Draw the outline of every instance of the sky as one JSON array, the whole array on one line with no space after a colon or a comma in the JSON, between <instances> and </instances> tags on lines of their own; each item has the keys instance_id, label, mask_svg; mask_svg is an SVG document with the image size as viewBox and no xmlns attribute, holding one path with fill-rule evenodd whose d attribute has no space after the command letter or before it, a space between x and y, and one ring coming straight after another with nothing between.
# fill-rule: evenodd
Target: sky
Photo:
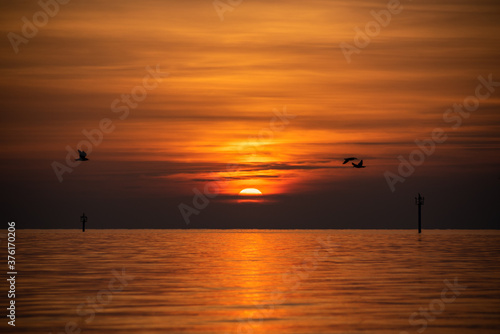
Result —
<instances>
[{"instance_id":1,"label":"sky","mask_svg":"<svg viewBox=\"0 0 500 334\"><path fill-rule=\"evenodd\" d=\"M412 229L417 227L417 209L414 198L419 192L424 196L423 223L424 228L500 228L498 208L500 179L500 2L491 0L463 1L430 0L398 1L273 0L191 1L152 0L138 1L46 0L44 10L36 0L0 3L0 105L1 129L0 136L3 221L14 220L20 228L79 228L82 211L88 216L87 228L370 228ZM244 188L258 188L264 195L248 199L237 194ZM346 157L357 157L367 168L353 168L352 163L341 164ZM77 148L87 151L89 161L75 162Z\"/></svg>"}]
</instances>

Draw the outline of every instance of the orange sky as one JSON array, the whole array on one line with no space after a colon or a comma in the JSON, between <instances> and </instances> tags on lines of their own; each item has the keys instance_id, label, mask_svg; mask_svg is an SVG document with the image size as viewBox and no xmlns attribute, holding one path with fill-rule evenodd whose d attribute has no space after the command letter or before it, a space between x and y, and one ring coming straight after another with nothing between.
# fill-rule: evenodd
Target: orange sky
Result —
<instances>
[{"instance_id":1,"label":"orange sky","mask_svg":"<svg viewBox=\"0 0 500 334\"><path fill-rule=\"evenodd\" d=\"M117 128L89 153L90 163L76 167L73 172L64 175L64 182L105 182L110 193L137 192L134 196L162 195L171 198L191 195L193 187L203 187L214 175L231 178L222 193L233 196L246 187L257 187L265 194L315 193L336 183L358 178L385 182L384 171L397 171L399 155L408 156L415 147L414 140L428 138L435 127L442 127L450 138L418 169L415 177L438 177L442 175L467 175L472 172L498 177L500 133L500 95L496 91L456 130L442 119L445 110L474 92L480 75L500 81L499 3L495 1L403 1L403 8L348 64L339 46L343 42L354 44L355 30L373 19L369 12L387 9L387 1L283 1L245 0L220 20L211 1L87 1L71 0L16 53L6 37L9 32L21 34L22 16L30 17L41 9L35 0L0 4L0 28L4 37L0 47L0 91L2 112L1 153L4 160L1 173L14 182L41 182L49 193L61 188L51 166L52 161L64 162L67 144L73 147L84 138L82 130L96 128L102 118L111 118ZM113 101L142 83L147 66L157 66L169 74L123 121L109 108ZM247 147L262 129L269 128L275 110L284 110L295 116L282 131L273 131L273 139L257 141L258 153ZM342 157L360 157L368 167L363 170L342 167ZM231 162L239 165L239 173L225 173L225 165Z\"/></svg>"}]
</instances>

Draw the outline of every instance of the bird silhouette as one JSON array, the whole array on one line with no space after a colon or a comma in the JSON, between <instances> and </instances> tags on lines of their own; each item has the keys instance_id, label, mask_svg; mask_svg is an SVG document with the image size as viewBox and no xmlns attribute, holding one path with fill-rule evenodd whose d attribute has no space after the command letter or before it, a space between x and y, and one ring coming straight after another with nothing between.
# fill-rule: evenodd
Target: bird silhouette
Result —
<instances>
[{"instance_id":1,"label":"bird silhouette","mask_svg":"<svg viewBox=\"0 0 500 334\"><path fill-rule=\"evenodd\" d=\"M350 161L355 160L358 158L352 157L348 158L344 158L344 160L343 164L345 164Z\"/></svg>"},{"instance_id":2,"label":"bird silhouette","mask_svg":"<svg viewBox=\"0 0 500 334\"><path fill-rule=\"evenodd\" d=\"M75 159L75 161L85 161L90 160L86 158L87 155L85 151L82 151L78 150L79 154L79 159Z\"/></svg>"},{"instance_id":3,"label":"bird silhouette","mask_svg":"<svg viewBox=\"0 0 500 334\"><path fill-rule=\"evenodd\" d=\"M358 164L352 163L353 167L356 168L364 168L367 166L363 166L363 160L361 160Z\"/></svg>"}]
</instances>

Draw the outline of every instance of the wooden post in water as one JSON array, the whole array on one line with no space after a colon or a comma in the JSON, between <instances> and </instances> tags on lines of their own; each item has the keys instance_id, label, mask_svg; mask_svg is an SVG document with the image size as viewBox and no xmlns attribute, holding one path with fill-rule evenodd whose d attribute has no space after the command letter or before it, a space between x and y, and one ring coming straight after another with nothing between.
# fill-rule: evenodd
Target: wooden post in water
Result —
<instances>
[{"instance_id":1,"label":"wooden post in water","mask_svg":"<svg viewBox=\"0 0 500 334\"><path fill-rule=\"evenodd\" d=\"M419 198L415 197L415 204L418 205L418 229L419 235L421 232L421 207L424 203L424 197L421 197L420 193L418 193L418 197Z\"/></svg>"},{"instance_id":2,"label":"wooden post in water","mask_svg":"<svg viewBox=\"0 0 500 334\"><path fill-rule=\"evenodd\" d=\"M82 228L82 232L85 232L85 224L87 220L87 218L83 212L83 215L81 216Z\"/></svg>"}]
</instances>

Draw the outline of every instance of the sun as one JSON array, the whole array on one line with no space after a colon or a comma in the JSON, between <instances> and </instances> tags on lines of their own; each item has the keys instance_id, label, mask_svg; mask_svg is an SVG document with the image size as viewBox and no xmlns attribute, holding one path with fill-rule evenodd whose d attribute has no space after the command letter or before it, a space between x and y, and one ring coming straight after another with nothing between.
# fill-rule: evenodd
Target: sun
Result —
<instances>
[{"instance_id":1,"label":"sun","mask_svg":"<svg viewBox=\"0 0 500 334\"><path fill-rule=\"evenodd\" d=\"M250 196L255 196L262 195L262 192L259 190L255 188L245 188L239 192L239 195Z\"/></svg>"}]
</instances>

